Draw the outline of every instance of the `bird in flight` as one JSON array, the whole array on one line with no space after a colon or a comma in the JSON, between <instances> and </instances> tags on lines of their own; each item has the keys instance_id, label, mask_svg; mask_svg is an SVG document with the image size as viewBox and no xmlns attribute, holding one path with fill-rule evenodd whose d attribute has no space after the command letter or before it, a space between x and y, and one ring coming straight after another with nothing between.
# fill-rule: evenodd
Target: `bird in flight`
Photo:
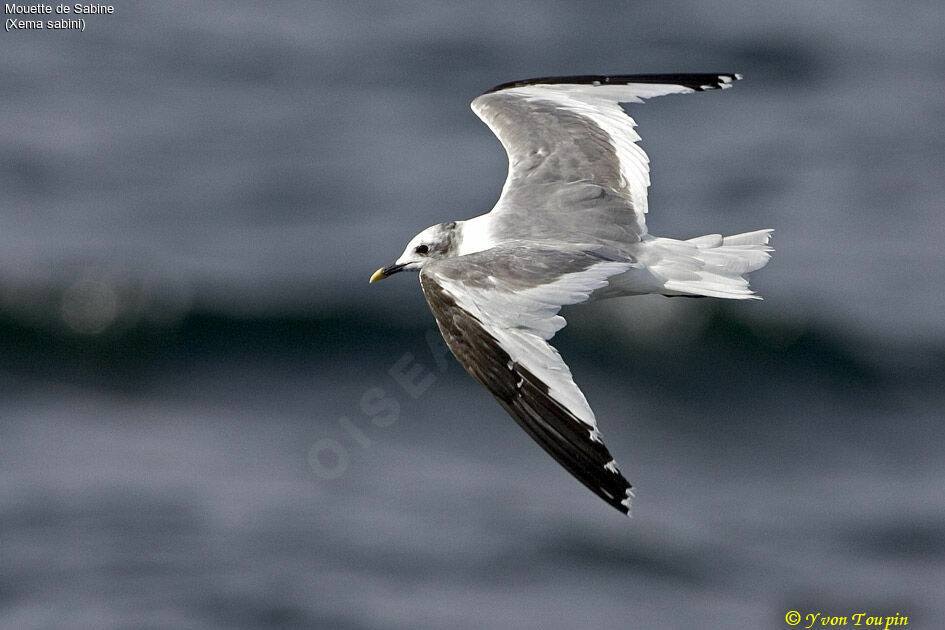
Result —
<instances>
[{"instance_id":1,"label":"bird in flight","mask_svg":"<svg viewBox=\"0 0 945 630\"><path fill-rule=\"evenodd\" d=\"M715 234L684 240L652 236L645 225L649 179L648 157L639 145L634 121L619 103L639 103L652 97L729 88L740 74L671 74L665 75L570 76L531 79L502 84L473 99L471 107L499 139L508 154L509 171L499 199L490 212L464 221L449 221L426 228L409 241L402 255L392 264L377 270L370 278L371 283L402 271L418 271L421 287L448 347L473 378L483 385L530 436L579 481L617 510L629 515L633 493L603 441L594 414L559 353L548 342L567 322L558 314L562 306L607 298L655 293L670 296L707 296L732 299L759 298L749 288L746 274L768 263L770 228L726 237Z\"/></svg>"}]
</instances>

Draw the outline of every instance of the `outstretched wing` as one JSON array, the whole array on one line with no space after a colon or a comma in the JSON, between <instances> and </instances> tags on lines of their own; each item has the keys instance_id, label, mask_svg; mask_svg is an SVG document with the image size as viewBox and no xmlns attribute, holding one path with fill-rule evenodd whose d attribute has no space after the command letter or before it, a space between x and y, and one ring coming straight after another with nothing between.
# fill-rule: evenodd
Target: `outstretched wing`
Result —
<instances>
[{"instance_id":1,"label":"outstretched wing","mask_svg":"<svg viewBox=\"0 0 945 630\"><path fill-rule=\"evenodd\" d=\"M646 233L645 218L649 180L648 156L639 145L634 121L618 103L636 103L657 96L730 87L740 74L679 74L551 77L501 84L472 101L472 109L490 128L508 152L509 170L502 194L492 212L509 238L566 238L571 243L602 242L616 245L637 242Z\"/></svg>"},{"instance_id":2,"label":"outstretched wing","mask_svg":"<svg viewBox=\"0 0 945 630\"><path fill-rule=\"evenodd\" d=\"M500 247L466 256L441 260L424 266L420 274L422 288L442 334L451 351L471 375L488 389L522 428L577 479L616 509L628 514L632 488L620 472L602 440L593 413L562 358L547 341L566 323L558 313L562 305L584 302L594 290L604 286L608 277L626 271L631 263L612 250L583 251L554 249L532 243Z\"/></svg>"}]
</instances>

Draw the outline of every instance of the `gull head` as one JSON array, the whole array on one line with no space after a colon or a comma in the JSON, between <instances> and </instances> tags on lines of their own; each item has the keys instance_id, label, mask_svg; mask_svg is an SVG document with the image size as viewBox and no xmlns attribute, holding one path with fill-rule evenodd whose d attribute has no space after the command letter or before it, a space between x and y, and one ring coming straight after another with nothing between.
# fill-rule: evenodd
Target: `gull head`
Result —
<instances>
[{"instance_id":1,"label":"gull head","mask_svg":"<svg viewBox=\"0 0 945 630\"><path fill-rule=\"evenodd\" d=\"M412 238L408 243L402 255L391 265L378 269L370 278L371 283L382 279L401 271L418 271L426 264L434 260L455 256L456 249L458 228L456 222L448 222L435 225L427 228Z\"/></svg>"}]
</instances>

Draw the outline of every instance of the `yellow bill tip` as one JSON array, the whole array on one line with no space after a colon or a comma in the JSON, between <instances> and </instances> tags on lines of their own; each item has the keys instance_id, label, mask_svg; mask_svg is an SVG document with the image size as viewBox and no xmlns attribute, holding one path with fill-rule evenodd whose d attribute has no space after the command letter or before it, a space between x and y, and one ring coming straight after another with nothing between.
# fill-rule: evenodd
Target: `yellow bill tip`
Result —
<instances>
[{"instance_id":1,"label":"yellow bill tip","mask_svg":"<svg viewBox=\"0 0 945 630\"><path fill-rule=\"evenodd\" d=\"M370 278L369 283L373 283L384 278L385 276L383 272L385 270L382 268L380 268L374 272Z\"/></svg>"}]
</instances>

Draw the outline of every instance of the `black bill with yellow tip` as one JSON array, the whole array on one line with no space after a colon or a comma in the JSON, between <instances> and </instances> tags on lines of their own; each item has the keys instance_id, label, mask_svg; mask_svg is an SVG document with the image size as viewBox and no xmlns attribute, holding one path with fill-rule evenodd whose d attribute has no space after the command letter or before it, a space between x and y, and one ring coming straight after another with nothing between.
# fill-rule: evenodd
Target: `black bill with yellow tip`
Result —
<instances>
[{"instance_id":1,"label":"black bill with yellow tip","mask_svg":"<svg viewBox=\"0 0 945 630\"><path fill-rule=\"evenodd\" d=\"M385 278L402 270L405 266L405 264L396 264L381 268L374 272L370 278L369 282L372 283Z\"/></svg>"}]
</instances>

